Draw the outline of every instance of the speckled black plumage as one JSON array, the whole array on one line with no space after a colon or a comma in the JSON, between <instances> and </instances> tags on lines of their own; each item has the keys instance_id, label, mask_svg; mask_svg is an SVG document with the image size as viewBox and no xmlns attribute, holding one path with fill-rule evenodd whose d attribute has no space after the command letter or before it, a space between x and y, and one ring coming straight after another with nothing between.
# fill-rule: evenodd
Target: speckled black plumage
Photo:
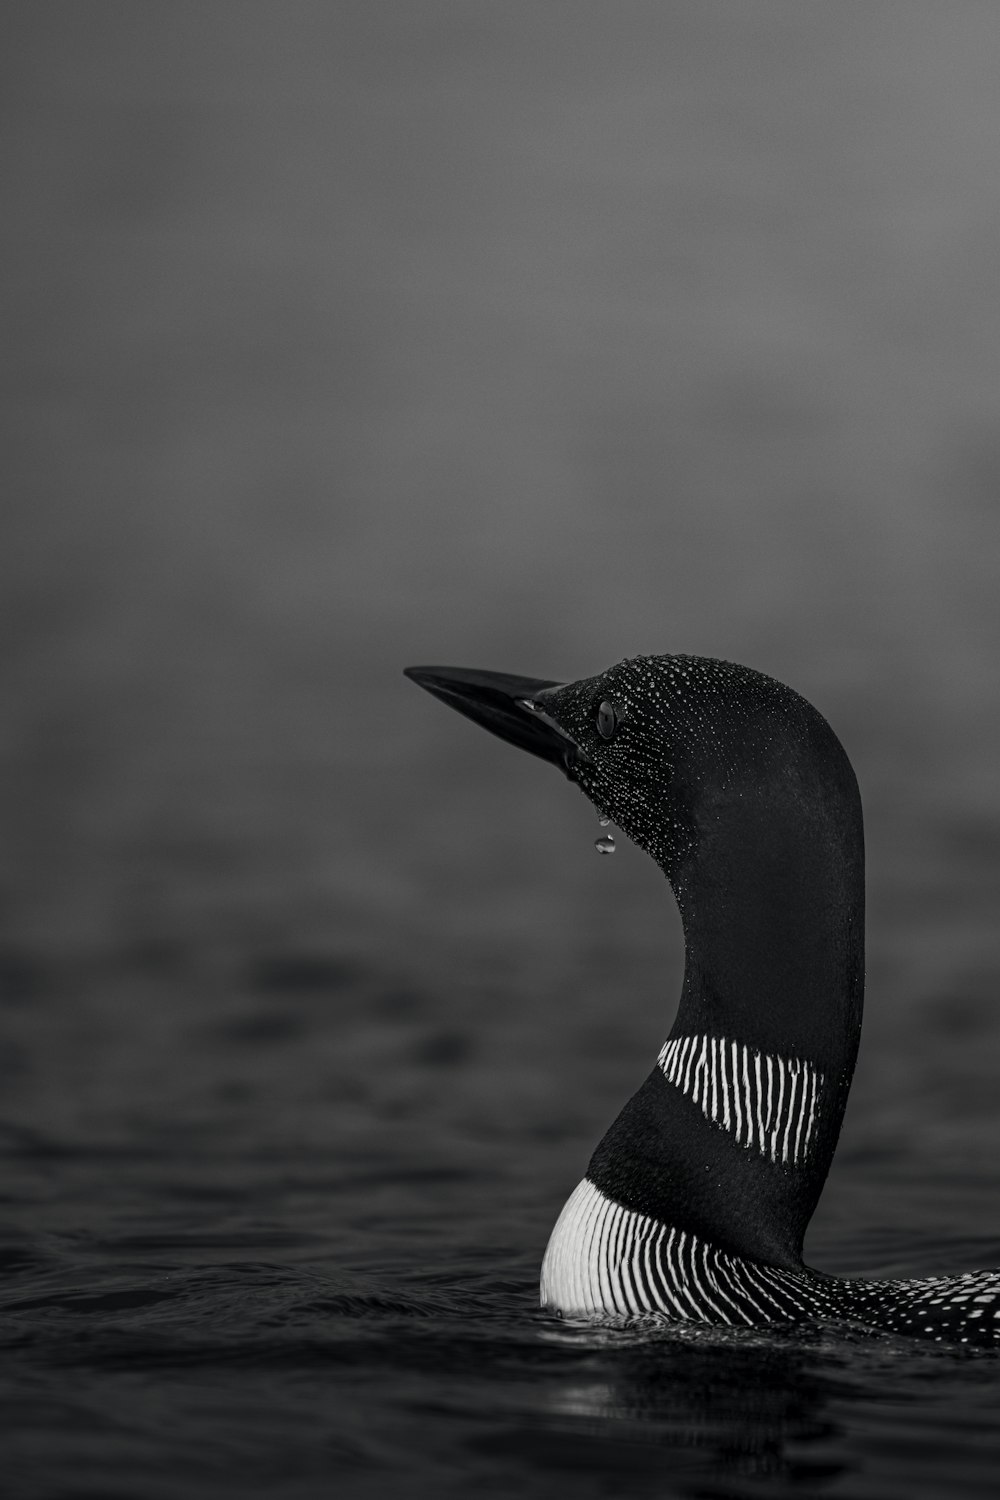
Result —
<instances>
[{"instance_id":1,"label":"speckled black plumage","mask_svg":"<svg viewBox=\"0 0 1000 1500\"><path fill-rule=\"evenodd\" d=\"M547 1252L542 1297L556 1310L598 1316L651 1308L673 1316L744 1322L831 1316L925 1338L1000 1345L1000 1273L988 1272L915 1281L850 1281L822 1276L803 1266L801 1245L837 1143L857 1053L863 1000L864 862L862 814L856 779L843 749L822 716L794 691L746 666L669 654L626 660L593 678L562 685L445 668L411 669L416 681L505 738L560 765L598 808L653 857L671 884L685 928L685 973L677 1019L657 1065L599 1143L580 1188L590 1219L570 1199Z\"/></svg>"}]
</instances>

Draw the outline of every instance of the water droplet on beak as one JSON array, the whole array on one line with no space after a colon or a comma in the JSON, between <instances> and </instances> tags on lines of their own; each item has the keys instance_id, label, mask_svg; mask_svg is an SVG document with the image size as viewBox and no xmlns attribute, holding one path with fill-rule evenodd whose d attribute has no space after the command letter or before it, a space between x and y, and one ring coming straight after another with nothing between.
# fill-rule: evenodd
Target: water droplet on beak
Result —
<instances>
[{"instance_id":1,"label":"water droplet on beak","mask_svg":"<svg viewBox=\"0 0 1000 1500\"><path fill-rule=\"evenodd\" d=\"M606 834L596 839L594 847L599 854L613 854L615 851L615 840L612 834Z\"/></svg>"}]
</instances>

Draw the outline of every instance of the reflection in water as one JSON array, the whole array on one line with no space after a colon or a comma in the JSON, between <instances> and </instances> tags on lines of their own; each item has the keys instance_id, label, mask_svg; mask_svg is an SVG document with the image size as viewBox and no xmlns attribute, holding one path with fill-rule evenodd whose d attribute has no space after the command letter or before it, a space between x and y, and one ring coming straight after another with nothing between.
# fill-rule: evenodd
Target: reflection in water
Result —
<instances>
[{"instance_id":1,"label":"reflection in water","mask_svg":"<svg viewBox=\"0 0 1000 1500\"><path fill-rule=\"evenodd\" d=\"M815 1343L803 1345L802 1334L752 1337L686 1329L641 1337L625 1336L617 1349L615 1334L554 1333L547 1337L593 1348L600 1368L555 1385L546 1394L546 1411L558 1430L582 1444L610 1445L647 1449L659 1464L669 1455L668 1473L678 1467L723 1478L780 1478L817 1486L844 1473L848 1465L830 1449L840 1430L827 1411L831 1389L815 1369Z\"/></svg>"}]
</instances>

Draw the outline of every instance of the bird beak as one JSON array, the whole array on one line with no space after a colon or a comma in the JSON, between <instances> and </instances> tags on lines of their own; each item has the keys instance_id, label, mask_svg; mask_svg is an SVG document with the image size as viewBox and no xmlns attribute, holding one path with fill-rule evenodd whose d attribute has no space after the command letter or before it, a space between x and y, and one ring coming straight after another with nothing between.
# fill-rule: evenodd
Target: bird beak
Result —
<instances>
[{"instance_id":1,"label":"bird beak","mask_svg":"<svg viewBox=\"0 0 1000 1500\"><path fill-rule=\"evenodd\" d=\"M574 762L588 759L575 742L546 711L543 695L547 690L561 685L556 682L474 669L424 666L405 669L405 675L456 710L503 739L557 765L569 775Z\"/></svg>"}]
</instances>

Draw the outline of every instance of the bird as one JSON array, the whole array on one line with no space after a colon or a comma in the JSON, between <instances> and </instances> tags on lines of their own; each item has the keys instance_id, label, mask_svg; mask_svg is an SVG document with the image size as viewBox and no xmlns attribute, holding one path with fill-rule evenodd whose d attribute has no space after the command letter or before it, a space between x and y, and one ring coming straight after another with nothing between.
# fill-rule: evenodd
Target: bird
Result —
<instances>
[{"instance_id":1,"label":"bird","mask_svg":"<svg viewBox=\"0 0 1000 1500\"><path fill-rule=\"evenodd\" d=\"M827 721L805 698L770 676L733 662L682 654L631 657L593 677L567 683L468 668L412 666L405 675L442 701L503 739L557 766L597 809L655 861L669 882L684 928L685 964L676 1020L649 1074L606 1132L554 1225L541 1267L541 1306L559 1318L614 1325L635 1320L741 1327L832 1322L940 1342L1000 1348L1000 1270L906 1279L840 1278L809 1268L803 1260L803 1240L835 1153L858 1052L864 993L864 835L860 792L850 760Z\"/></svg>"}]
</instances>

